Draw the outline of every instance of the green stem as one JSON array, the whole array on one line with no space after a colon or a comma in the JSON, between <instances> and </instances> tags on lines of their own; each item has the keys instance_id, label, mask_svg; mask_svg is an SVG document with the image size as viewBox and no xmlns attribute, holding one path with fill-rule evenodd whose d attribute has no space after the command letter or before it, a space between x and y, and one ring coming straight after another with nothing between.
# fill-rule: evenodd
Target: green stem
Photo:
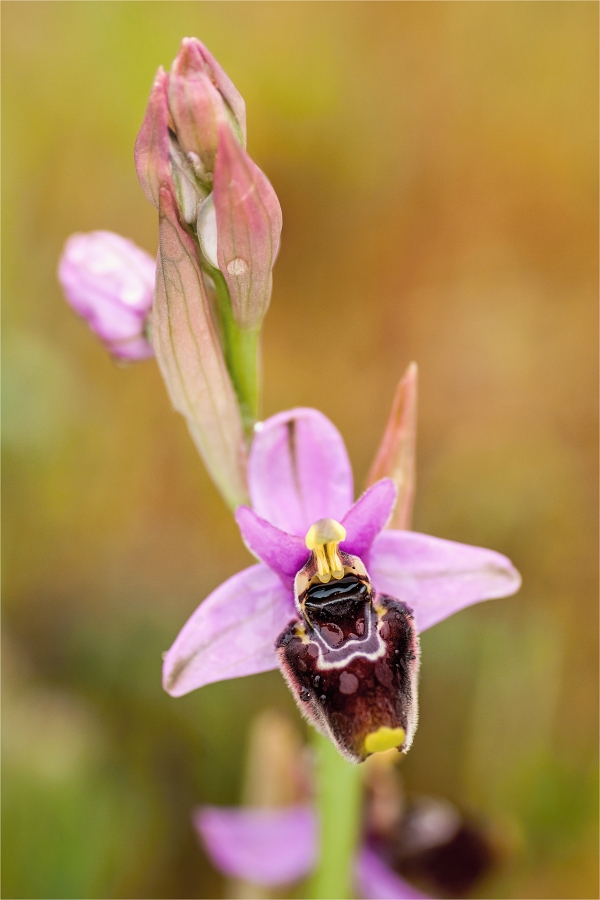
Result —
<instances>
[{"instance_id":1,"label":"green stem","mask_svg":"<svg viewBox=\"0 0 600 900\"><path fill-rule=\"evenodd\" d=\"M222 332L224 356L238 400L246 433L250 435L258 416L259 390L259 345L260 329L252 330L241 329L237 324L234 317L228 288L221 272L211 268L210 273L217 291L219 320Z\"/></svg>"},{"instance_id":2,"label":"green stem","mask_svg":"<svg viewBox=\"0 0 600 900\"><path fill-rule=\"evenodd\" d=\"M328 739L317 733L315 744L317 755L317 806L320 824L320 856L316 869L309 885L308 896L312 900L347 900L353 896L353 868L359 834L359 824L361 809L361 791L362 775L361 766L346 762Z\"/></svg>"}]
</instances>

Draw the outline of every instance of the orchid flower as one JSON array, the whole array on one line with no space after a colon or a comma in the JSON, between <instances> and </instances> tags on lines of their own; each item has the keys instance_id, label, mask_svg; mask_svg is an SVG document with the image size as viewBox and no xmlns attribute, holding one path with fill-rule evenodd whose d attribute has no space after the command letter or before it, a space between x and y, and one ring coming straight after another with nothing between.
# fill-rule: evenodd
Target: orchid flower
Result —
<instances>
[{"instance_id":1,"label":"orchid flower","mask_svg":"<svg viewBox=\"0 0 600 900\"><path fill-rule=\"evenodd\" d=\"M244 542L260 562L229 578L202 603L189 619L164 658L163 685L172 696L180 696L211 682L248 675L280 667L301 711L350 761L360 762L372 753L396 747L404 753L410 747L417 721L418 633L475 602L515 593L521 579L509 560L499 553L405 530L384 529L393 512L398 489L391 478L381 478L354 503L352 470L343 441L335 426L317 409L299 408L276 415L257 426L248 461L248 488L252 506L240 506L235 514Z\"/></svg>"},{"instance_id":2,"label":"orchid flower","mask_svg":"<svg viewBox=\"0 0 600 900\"><path fill-rule=\"evenodd\" d=\"M300 805L277 809L201 807L194 811L193 820L196 831L216 868L226 875L270 887L288 885L309 875L314 868L318 858L318 820L312 806ZM357 895L368 900L426 900L426 896L400 877L375 850L365 844L359 849L354 862L354 881Z\"/></svg>"},{"instance_id":3,"label":"orchid flower","mask_svg":"<svg viewBox=\"0 0 600 900\"><path fill-rule=\"evenodd\" d=\"M68 238L59 262L58 277L69 304L88 324L115 358L125 360L140 360L153 356L153 350L148 338L149 317L153 301L156 264L151 256L128 239L109 231L95 231L84 234L74 234Z\"/></svg>"}]
</instances>

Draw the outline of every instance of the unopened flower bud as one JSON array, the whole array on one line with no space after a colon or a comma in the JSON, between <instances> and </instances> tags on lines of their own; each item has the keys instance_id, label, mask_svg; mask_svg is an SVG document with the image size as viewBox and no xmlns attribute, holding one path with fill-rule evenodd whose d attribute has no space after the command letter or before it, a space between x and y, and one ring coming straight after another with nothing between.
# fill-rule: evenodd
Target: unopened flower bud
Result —
<instances>
[{"instance_id":1,"label":"unopened flower bud","mask_svg":"<svg viewBox=\"0 0 600 900\"><path fill-rule=\"evenodd\" d=\"M176 78L180 77L186 79L191 83L200 75L207 77L224 102L225 113L244 147L246 146L246 119L245 102L231 80L216 60L198 38L183 38L178 55L174 61L171 71L171 77Z\"/></svg>"},{"instance_id":2,"label":"unopened flower bud","mask_svg":"<svg viewBox=\"0 0 600 900\"><path fill-rule=\"evenodd\" d=\"M178 142L185 153L193 153L200 158L203 168L206 173L206 181L212 182L212 174L218 143L218 124L220 119L225 119L224 101L206 73L194 71L178 74L180 56L174 62L169 81L168 95L170 112L173 119Z\"/></svg>"},{"instance_id":3,"label":"unopened flower bud","mask_svg":"<svg viewBox=\"0 0 600 900\"><path fill-rule=\"evenodd\" d=\"M114 356L121 359L138 360L153 356L153 350L145 334L153 300L156 267L154 258L131 242L117 234L105 231L96 231L84 234L74 234L67 240L59 263L58 278L69 304L85 320Z\"/></svg>"},{"instance_id":4,"label":"unopened flower bud","mask_svg":"<svg viewBox=\"0 0 600 900\"><path fill-rule=\"evenodd\" d=\"M245 329L259 328L269 304L272 287L272 269L278 252L282 223L281 209L275 191L264 174L245 152L233 135L228 125L222 122L219 128L219 144L214 175L214 199L218 237L218 262L229 289L234 317L239 327Z\"/></svg>"}]
</instances>

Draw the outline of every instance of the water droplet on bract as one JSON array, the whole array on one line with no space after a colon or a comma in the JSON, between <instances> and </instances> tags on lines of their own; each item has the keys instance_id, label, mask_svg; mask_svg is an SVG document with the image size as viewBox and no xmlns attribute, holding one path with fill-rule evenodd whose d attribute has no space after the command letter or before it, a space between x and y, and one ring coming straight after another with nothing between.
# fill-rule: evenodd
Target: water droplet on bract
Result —
<instances>
[{"instance_id":1,"label":"water droplet on bract","mask_svg":"<svg viewBox=\"0 0 600 900\"><path fill-rule=\"evenodd\" d=\"M239 276L246 274L249 268L248 263L242 258L238 257L230 261L227 265L227 269L228 273L232 275Z\"/></svg>"},{"instance_id":2,"label":"water droplet on bract","mask_svg":"<svg viewBox=\"0 0 600 900\"><path fill-rule=\"evenodd\" d=\"M306 689L301 689L299 693L299 697L301 701L306 702L310 700L311 696L310 692Z\"/></svg>"}]
</instances>

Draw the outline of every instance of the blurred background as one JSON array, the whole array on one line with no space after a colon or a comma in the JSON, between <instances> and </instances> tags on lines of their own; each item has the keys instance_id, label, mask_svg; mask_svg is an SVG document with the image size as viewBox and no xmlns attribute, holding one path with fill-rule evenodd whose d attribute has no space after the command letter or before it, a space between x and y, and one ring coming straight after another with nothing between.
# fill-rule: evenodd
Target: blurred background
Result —
<instances>
[{"instance_id":1,"label":"blurred background","mask_svg":"<svg viewBox=\"0 0 600 900\"><path fill-rule=\"evenodd\" d=\"M161 656L201 598L250 560L233 521L200 463L182 418L172 411L154 361L119 369L62 299L54 274L63 242L71 232L109 228L156 252L157 216L138 186L131 153L155 70L170 64L185 34L203 39L247 100L250 152L274 184L284 212L283 240L264 337L264 416L295 405L319 406L345 435L360 491L384 426L397 380L413 358L421 368L416 529L509 554L524 576L520 594L466 610L424 634L420 729L402 770L406 790L448 798L490 821L508 848L504 864L475 896L522 898L597 898L597 151L597 5L593 3L324 3L32 2L3 4L3 266L4 652L3 897L21 898L182 898L223 896L224 882L198 846L189 821L194 804L240 802L250 722L264 709L277 709L302 727L279 672L217 684L175 701L160 690Z\"/></svg>"}]
</instances>

